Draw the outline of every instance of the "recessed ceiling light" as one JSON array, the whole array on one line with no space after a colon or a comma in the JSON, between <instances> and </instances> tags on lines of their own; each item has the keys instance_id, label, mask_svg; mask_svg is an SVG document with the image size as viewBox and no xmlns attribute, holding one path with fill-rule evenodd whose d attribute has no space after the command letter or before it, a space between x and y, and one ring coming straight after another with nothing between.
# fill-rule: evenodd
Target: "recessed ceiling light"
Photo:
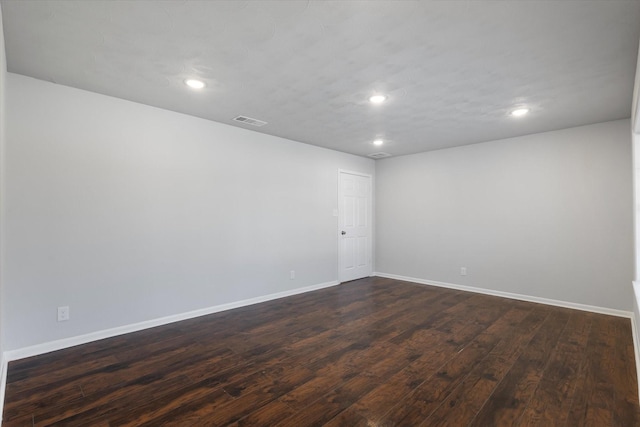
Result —
<instances>
[{"instance_id":1,"label":"recessed ceiling light","mask_svg":"<svg viewBox=\"0 0 640 427\"><path fill-rule=\"evenodd\" d=\"M383 95L377 94L379 95L374 95L369 98L369 101L374 104L380 104L386 101L387 97L384 95Z\"/></svg>"},{"instance_id":2,"label":"recessed ceiling light","mask_svg":"<svg viewBox=\"0 0 640 427\"><path fill-rule=\"evenodd\" d=\"M373 141L373 145L380 146L384 144L384 141L381 139L377 139Z\"/></svg>"},{"instance_id":3,"label":"recessed ceiling light","mask_svg":"<svg viewBox=\"0 0 640 427\"><path fill-rule=\"evenodd\" d=\"M202 81L194 79L187 79L189 80L185 80L185 84L192 88L197 89L201 89L205 87L205 83Z\"/></svg>"},{"instance_id":4,"label":"recessed ceiling light","mask_svg":"<svg viewBox=\"0 0 640 427\"><path fill-rule=\"evenodd\" d=\"M516 117L520 117L525 115L530 111L529 108L518 108L520 109L513 110L511 113L512 116Z\"/></svg>"}]
</instances>

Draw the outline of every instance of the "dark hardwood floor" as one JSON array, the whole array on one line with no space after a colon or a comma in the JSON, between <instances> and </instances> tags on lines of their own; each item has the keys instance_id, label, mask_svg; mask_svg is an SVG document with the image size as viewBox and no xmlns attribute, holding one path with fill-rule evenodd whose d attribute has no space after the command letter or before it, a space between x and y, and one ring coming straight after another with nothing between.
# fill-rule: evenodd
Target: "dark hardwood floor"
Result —
<instances>
[{"instance_id":1,"label":"dark hardwood floor","mask_svg":"<svg viewBox=\"0 0 640 427\"><path fill-rule=\"evenodd\" d=\"M59 425L74 426L223 426L555 426L640 426L636 377L630 320L626 319L379 278L370 278L347 283L336 287L159 327L9 363L3 426Z\"/></svg>"}]
</instances>

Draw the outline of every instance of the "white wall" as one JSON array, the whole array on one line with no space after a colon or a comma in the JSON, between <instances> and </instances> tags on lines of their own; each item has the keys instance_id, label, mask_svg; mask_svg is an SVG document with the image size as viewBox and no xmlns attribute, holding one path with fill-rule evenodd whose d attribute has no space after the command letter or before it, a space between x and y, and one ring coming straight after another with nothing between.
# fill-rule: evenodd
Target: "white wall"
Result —
<instances>
[{"instance_id":1,"label":"white wall","mask_svg":"<svg viewBox=\"0 0 640 427\"><path fill-rule=\"evenodd\" d=\"M640 132L640 123L638 105L638 98L640 90L640 51L639 51L636 70L632 103L632 124L631 128L632 134L633 168L634 208L634 262L634 282L633 286L635 298L634 299L634 313L635 335L636 368L638 375L638 385L640 391L640 366L639 361L640 327Z\"/></svg>"},{"instance_id":2,"label":"white wall","mask_svg":"<svg viewBox=\"0 0 640 427\"><path fill-rule=\"evenodd\" d=\"M633 152L633 182L634 208L633 212L634 218L634 277L633 275L634 287L633 285L635 299L634 310L634 319L637 326L640 326L640 292L640 202L640 134L631 132ZM636 342L640 344L640 328L636 328ZM637 92L634 92L634 105L636 104ZM640 376L640 366L638 366L638 372ZM636 80L636 87L639 85ZM637 76L640 74L637 70Z\"/></svg>"},{"instance_id":3,"label":"white wall","mask_svg":"<svg viewBox=\"0 0 640 427\"><path fill-rule=\"evenodd\" d=\"M634 209L633 213L634 217L634 274L633 278L634 302L634 321L636 326L635 331L636 336L635 341L636 345L640 344L640 134L632 132L633 162L633 173ZM638 380L639 392L640 390L640 365L637 365ZM635 348L637 363L640 356L639 352L640 348ZM637 90L634 93L634 106L636 102ZM636 78L636 87L638 86L638 82ZM640 75L639 69L636 76Z\"/></svg>"},{"instance_id":4,"label":"white wall","mask_svg":"<svg viewBox=\"0 0 640 427\"><path fill-rule=\"evenodd\" d=\"M374 174L374 161L325 149L8 73L8 79L5 190L5 289L6 349L9 350L211 306L337 280L337 218L331 215L337 206L337 177L339 168ZM71 321L56 323L56 306L70 305ZM296 280L289 280L289 270L296 270Z\"/></svg>"},{"instance_id":5,"label":"white wall","mask_svg":"<svg viewBox=\"0 0 640 427\"><path fill-rule=\"evenodd\" d=\"M640 281L640 187L640 113L638 100L640 89L640 49L639 47L634 85L632 101L631 132L632 136L633 168L634 210L634 219L635 239L634 250L635 254L634 271L634 281Z\"/></svg>"},{"instance_id":6,"label":"white wall","mask_svg":"<svg viewBox=\"0 0 640 427\"><path fill-rule=\"evenodd\" d=\"M377 248L376 267L379 272L538 297L628 311L633 309L631 280L633 275L632 178L630 120L622 120L593 125L383 160L377 162ZM459 275L462 266L469 268L467 277Z\"/></svg>"}]
</instances>

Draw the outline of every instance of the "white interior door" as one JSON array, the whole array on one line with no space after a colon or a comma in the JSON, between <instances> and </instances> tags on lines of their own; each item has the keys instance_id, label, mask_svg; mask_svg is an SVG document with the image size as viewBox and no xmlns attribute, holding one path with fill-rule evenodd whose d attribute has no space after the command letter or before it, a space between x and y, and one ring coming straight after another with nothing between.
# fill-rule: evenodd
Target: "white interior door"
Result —
<instances>
[{"instance_id":1,"label":"white interior door","mask_svg":"<svg viewBox=\"0 0 640 427\"><path fill-rule=\"evenodd\" d=\"M339 222L338 226L339 240L339 276L340 282L348 281L370 276L372 272L372 229L371 176L343 171L339 171Z\"/></svg>"}]
</instances>

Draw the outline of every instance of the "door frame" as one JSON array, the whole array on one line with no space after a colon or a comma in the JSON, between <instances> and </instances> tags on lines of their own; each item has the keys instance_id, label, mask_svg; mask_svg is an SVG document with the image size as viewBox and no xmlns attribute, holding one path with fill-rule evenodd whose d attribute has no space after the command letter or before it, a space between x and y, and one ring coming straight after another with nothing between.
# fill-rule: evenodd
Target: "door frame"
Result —
<instances>
[{"instance_id":1,"label":"door frame","mask_svg":"<svg viewBox=\"0 0 640 427\"><path fill-rule=\"evenodd\" d=\"M374 175L355 171L343 169L338 169L337 190L338 217L336 233L337 238L338 270L338 282L343 283L342 270L342 241L340 237L342 216L342 191L341 180L342 174L346 174L369 178L368 205L368 215L369 233L370 241L368 254L369 258L369 277L373 276L373 245L374 241L373 230L373 176Z\"/></svg>"}]
</instances>

